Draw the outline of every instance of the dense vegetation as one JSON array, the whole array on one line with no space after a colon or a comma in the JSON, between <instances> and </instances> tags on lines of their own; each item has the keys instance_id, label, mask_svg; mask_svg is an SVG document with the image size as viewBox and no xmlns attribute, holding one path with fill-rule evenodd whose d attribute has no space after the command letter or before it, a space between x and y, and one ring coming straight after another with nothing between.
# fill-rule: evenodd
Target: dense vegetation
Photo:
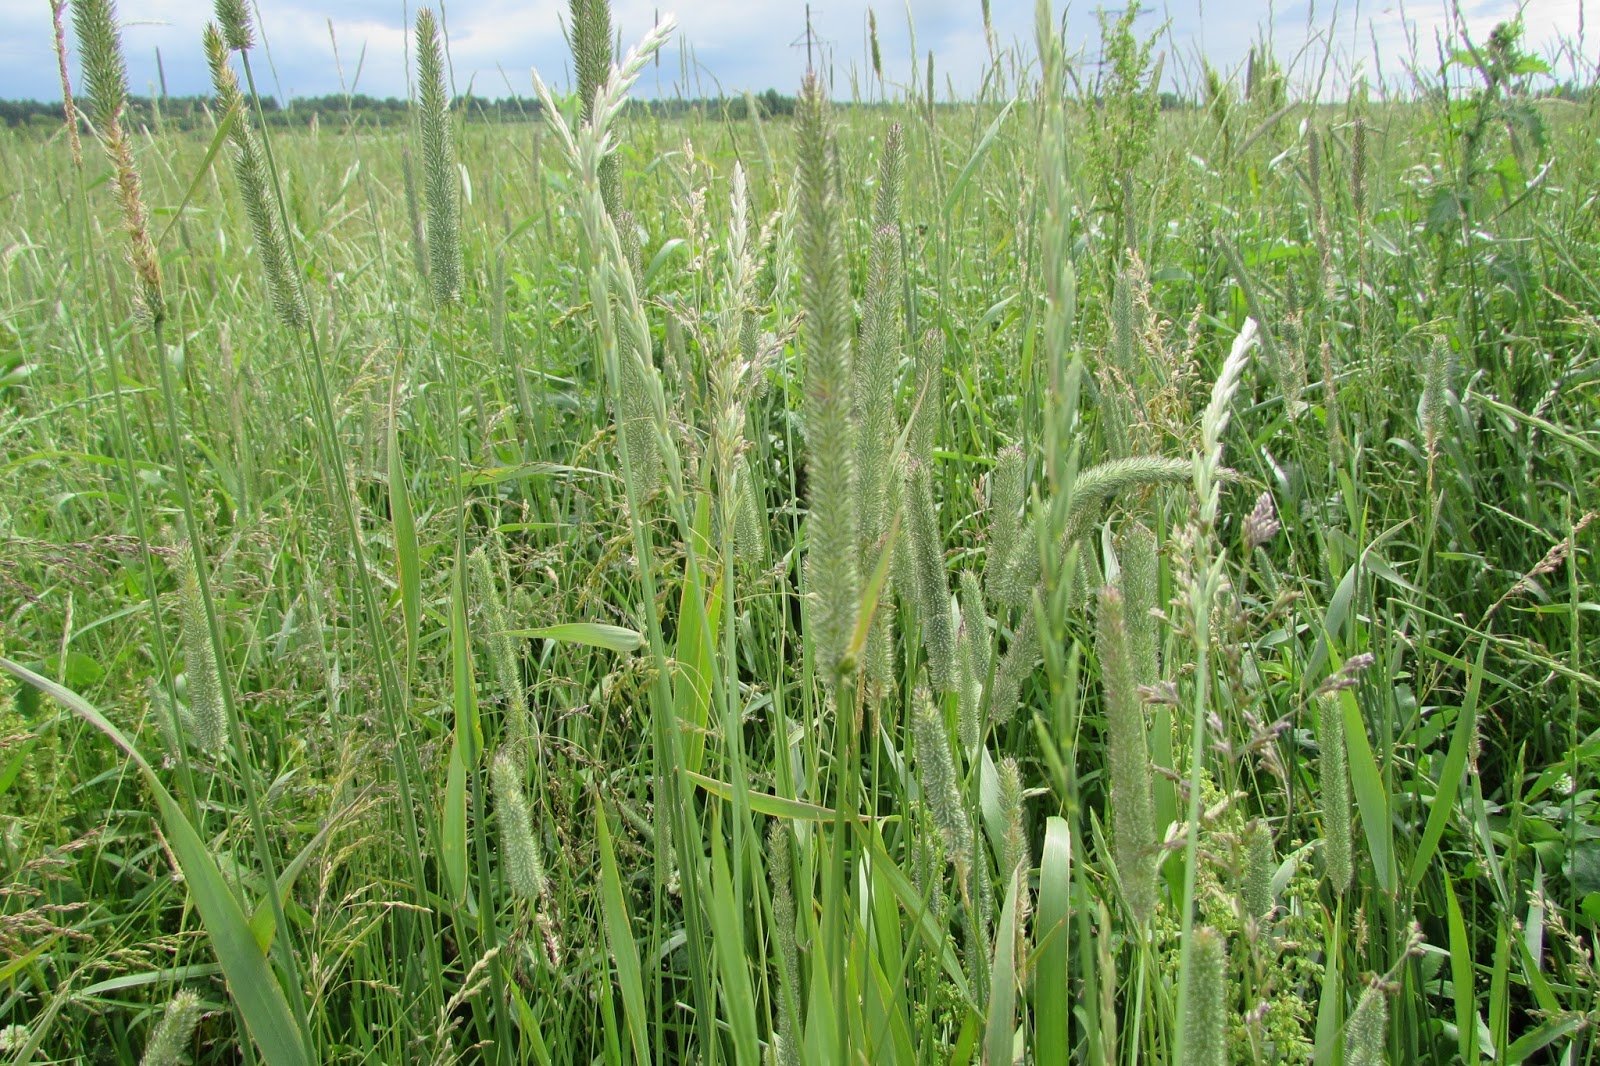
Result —
<instances>
[{"instance_id":1,"label":"dense vegetation","mask_svg":"<svg viewBox=\"0 0 1600 1066\"><path fill-rule=\"evenodd\" d=\"M837 110L808 82L792 118L626 110L627 86L662 35L614 69L606 0L573 0L574 98L543 98L538 123L470 124L447 90L442 39L429 10L416 17L417 94L403 125L273 126L251 75L256 28L242 0L222 0L204 43L217 87L196 132L135 123L109 0L72 3L88 134L1 132L0 396L0 1046L18 1062L1305 1062L1599 1062L1600 644L1597 609L1600 98L1535 100L1541 69L1510 24L1450 55L1403 100L1296 101L1273 62L1206 76L1202 107L1162 111L1151 44L1110 19L1098 73L1073 70L1042 1L1036 54L998 49L978 100L936 108L931 77L890 108Z\"/></svg>"}]
</instances>

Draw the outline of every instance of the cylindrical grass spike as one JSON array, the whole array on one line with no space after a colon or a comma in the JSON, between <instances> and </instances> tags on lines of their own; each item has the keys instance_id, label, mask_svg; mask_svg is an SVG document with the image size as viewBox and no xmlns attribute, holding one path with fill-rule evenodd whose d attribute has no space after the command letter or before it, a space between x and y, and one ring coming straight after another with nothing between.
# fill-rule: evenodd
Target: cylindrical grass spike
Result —
<instances>
[{"instance_id":1,"label":"cylindrical grass spike","mask_svg":"<svg viewBox=\"0 0 1600 1066\"><path fill-rule=\"evenodd\" d=\"M456 167L450 100L445 79L443 47L434 13L427 7L418 10L415 32L417 54L418 100L429 261L429 279L435 301L441 306L459 299L462 275L460 235L459 176Z\"/></svg>"},{"instance_id":2,"label":"cylindrical grass spike","mask_svg":"<svg viewBox=\"0 0 1600 1066\"><path fill-rule=\"evenodd\" d=\"M1148 748L1144 707L1138 695L1129 651L1123 597L1119 591L1109 588L1102 590L1099 599L1097 649L1100 662L1108 745L1107 761L1110 775L1110 814L1114 858L1130 911L1141 924L1151 917L1155 909L1158 844L1155 834L1154 775Z\"/></svg>"},{"instance_id":3,"label":"cylindrical grass spike","mask_svg":"<svg viewBox=\"0 0 1600 1066\"><path fill-rule=\"evenodd\" d=\"M777 948L780 988L780 1009L777 1028L786 1054L779 1059L785 1066L798 1066L799 1003L801 994L798 950L795 935L796 916L792 882L791 832L781 820L774 819L769 828L767 841L769 877L771 881L773 916L773 932Z\"/></svg>"},{"instance_id":4,"label":"cylindrical grass spike","mask_svg":"<svg viewBox=\"0 0 1600 1066\"><path fill-rule=\"evenodd\" d=\"M545 871L534 832L531 812L522 788L523 774L522 754L516 749L505 745L494 757L491 772L496 816L500 832L500 851L503 871L507 883L515 896L536 903L545 891Z\"/></svg>"},{"instance_id":5,"label":"cylindrical grass spike","mask_svg":"<svg viewBox=\"0 0 1600 1066\"><path fill-rule=\"evenodd\" d=\"M955 682L956 641L943 553L943 545L933 500L931 472L924 464L914 463L907 472L905 487L905 520L911 559L911 572L924 645L927 651L929 676L936 690L948 691Z\"/></svg>"},{"instance_id":6,"label":"cylindrical grass spike","mask_svg":"<svg viewBox=\"0 0 1600 1066\"><path fill-rule=\"evenodd\" d=\"M301 289L295 284L288 245L275 199L265 149L250 124L250 115L231 65L224 31L212 23L204 30L204 42L220 114L234 114L234 123L229 137L233 147L234 171L277 316L286 328L294 331L306 326L307 314Z\"/></svg>"},{"instance_id":7,"label":"cylindrical grass spike","mask_svg":"<svg viewBox=\"0 0 1600 1066\"><path fill-rule=\"evenodd\" d=\"M851 303L843 250L841 210L836 188L832 125L825 90L814 77L808 77L803 89L798 114L799 255L802 268L802 304L801 347L804 363L804 409L808 506L806 567L812 635L824 683L832 686L851 665L844 659L858 604L858 582L853 421L851 417Z\"/></svg>"},{"instance_id":8,"label":"cylindrical grass spike","mask_svg":"<svg viewBox=\"0 0 1600 1066\"><path fill-rule=\"evenodd\" d=\"M1041 657L1034 612L1029 608L1024 610L1021 620L996 668L996 673L989 700L989 720L997 727L1008 723L1019 709L1022 689Z\"/></svg>"},{"instance_id":9,"label":"cylindrical grass spike","mask_svg":"<svg viewBox=\"0 0 1600 1066\"><path fill-rule=\"evenodd\" d=\"M1158 621L1152 613L1158 606L1158 586L1159 582L1156 538L1149 528L1139 522L1131 522L1124 531L1119 555L1122 571L1120 582L1124 596L1129 648L1136 685L1154 685L1160 678Z\"/></svg>"},{"instance_id":10,"label":"cylindrical grass spike","mask_svg":"<svg viewBox=\"0 0 1600 1066\"><path fill-rule=\"evenodd\" d=\"M227 741L227 726L221 677L206 619L197 566L190 547L182 553L180 583L181 631L187 681L187 698L191 713L190 722L196 747L209 752L219 751Z\"/></svg>"},{"instance_id":11,"label":"cylindrical grass spike","mask_svg":"<svg viewBox=\"0 0 1600 1066\"><path fill-rule=\"evenodd\" d=\"M852 412L856 425L856 489L860 573L870 573L883 553L891 495L891 451L899 431L895 410L895 395L901 348L901 245L897 211L902 147L901 127L893 125L886 138L880 170L866 291L863 298L861 327L853 370ZM869 632L866 665L870 679L880 691L891 684L889 614L880 603Z\"/></svg>"},{"instance_id":12,"label":"cylindrical grass spike","mask_svg":"<svg viewBox=\"0 0 1600 1066\"><path fill-rule=\"evenodd\" d=\"M1346 1025L1345 1034L1345 1066L1387 1066L1386 1046L1388 1017L1387 1000L1382 987L1373 982L1364 990Z\"/></svg>"},{"instance_id":13,"label":"cylindrical grass spike","mask_svg":"<svg viewBox=\"0 0 1600 1066\"><path fill-rule=\"evenodd\" d=\"M1025 873L1032 868L1031 852L1026 834L1024 801L1025 797L1020 768L1015 758L1008 756L1000 761L998 768L999 797L1004 829L999 868L1002 880L1009 881L1011 874L1020 868Z\"/></svg>"},{"instance_id":14,"label":"cylindrical grass spike","mask_svg":"<svg viewBox=\"0 0 1600 1066\"><path fill-rule=\"evenodd\" d=\"M926 690L917 690L912 715L913 737L924 796L933 819L946 843L947 854L963 871L968 867L973 848L973 833L961 795L960 787L943 719Z\"/></svg>"},{"instance_id":15,"label":"cylindrical grass spike","mask_svg":"<svg viewBox=\"0 0 1600 1066\"><path fill-rule=\"evenodd\" d=\"M619 321L617 333L623 349L620 360L622 401L617 417L621 433L626 434L627 454L631 474L642 495L648 496L661 486L664 476L664 465L657 436L656 413L652 396L650 375L654 373L653 354L648 350L640 351L635 333L627 328L622 321L627 313L619 308L616 313Z\"/></svg>"},{"instance_id":16,"label":"cylindrical grass spike","mask_svg":"<svg viewBox=\"0 0 1600 1066\"><path fill-rule=\"evenodd\" d=\"M1353 878L1351 825L1352 805L1344 720L1338 693L1329 693L1318 698L1318 742L1322 806L1324 870L1334 891L1341 894L1347 890Z\"/></svg>"},{"instance_id":17,"label":"cylindrical grass spike","mask_svg":"<svg viewBox=\"0 0 1600 1066\"><path fill-rule=\"evenodd\" d=\"M1272 883L1277 861L1274 851L1271 830L1265 821L1259 819L1252 822L1246 830L1244 853L1244 868L1242 882L1242 903L1246 916L1261 919L1273 910L1274 904Z\"/></svg>"},{"instance_id":18,"label":"cylindrical grass spike","mask_svg":"<svg viewBox=\"0 0 1600 1066\"><path fill-rule=\"evenodd\" d=\"M481 609L485 642L489 647L491 669L503 702L503 724L506 740L514 751L522 751L529 734L528 705L515 639L508 634L511 628L496 573L501 568L491 561L487 547L479 546L470 555L470 574Z\"/></svg>"},{"instance_id":19,"label":"cylindrical grass spike","mask_svg":"<svg viewBox=\"0 0 1600 1066\"><path fill-rule=\"evenodd\" d=\"M51 0L52 22L59 77L62 91L63 110L65 125L68 136L70 154L75 167L82 167L81 143L79 133L79 117L73 94L68 62L68 56L63 15L67 6L67 0Z\"/></svg>"},{"instance_id":20,"label":"cylindrical grass spike","mask_svg":"<svg viewBox=\"0 0 1600 1066\"><path fill-rule=\"evenodd\" d=\"M961 622L957 638L957 688L959 699L959 719L960 739L965 751L974 752L981 741L984 725L982 718L982 695L989 662L988 619L984 610L982 589L975 572L963 571L959 578L960 592Z\"/></svg>"},{"instance_id":21,"label":"cylindrical grass spike","mask_svg":"<svg viewBox=\"0 0 1600 1066\"><path fill-rule=\"evenodd\" d=\"M1183 1018L1183 1063L1187 1066L1227 1066L1226 965L1226 948L1222 935L1211 927L1201 927L1194 930L1191 940L1182 949L1192 953L1192 987Z\"/></svg>"},{"instance_id":22,"label":"cylindrical grass spike","mask_svg":"<svg viewBox=\"0 0 1600 1066\"><path fill-rule=\"evenodd\" d=\"M1025 491L1026 457L1020 446L1013 445L1001 450L989 478L988 505L989 538L984 577L986 590L991 601L1003 605L1016 605L1026 600L1030 590L1026 585L1020 589L1012 585L1010 563L1015 553L1026 545L1021 544L1022 512Z\"/></svg>"},{"instance_id":23,"label":"cylindrical grass spike","mask_svg":"<svg viewBox=\"0 0 1600 1066\"><path fill-rule=\"evenodd\" d=\"M609 76L613 53L610 0L571 0L570 11L571 40L583 123L593 123L596 92ZM615 218L620 210L620 183L616 156L609 154L601 161L599 174L602 202L607 213Z\"/></svg>"},{"instance_id":24,"label":"cylindrical grass spike","mask_svg":"<svg viewBox=\"0 0 1600 1066\"><path fill-rule=\"evenodd\" d=\"M1138 456L1104 462L1081 472L1074 481L1068 505L1068 515L1063 545L1069 545L1081 538L1093 525L1104 502L1138 486L1186 482L1193 474L1193 462L1187 459L1174 459L1151 456Z\"/></svg>"},{"instance_id":25,"label":"cylindrical grass spike","mask_svg":"<svg viewBox=\"0 0 1600 1066\"><path fill-rule=\"evenodd\" d=\"M140 1066L180 1066L190 1061L188 1053L195 1029L203 1012L199 996L189 989L180 989L169 1001L146 1046Z\"/></svg>"},{"instance_id":26,"label":"cylindrical grass spike","mask_svg":"<svg viewBox=\"0 0 1600 1066\"><path fill-rule=\"evenodd\" d=\"M216 0L214 7L215 18L220 25L227 46L231 51L246 52L254 46L254 32L250 14L246 0Z\"/></svg>"},{"instance_id":27,"label":"cylindrical grass spike","mask_svg":"<svg viewBox=\"0 0 1600 1066\"><path fill-rule=\"evenodd\" d=\"M935 328L923 332L917 351L913 417L907 444L908 455L918 461L931 462L943 419L943 370L945 347L943 334Z\"/></svg>"},{"instance_id":28,"label":"cylindrical grass spike","mask_svg":"<svg viewBox=\"0 0 1600 1066\"><path fill-rule=\"evenodd\" d=\"M111 0L73 0L73 20L95 124L112 167L112 187L129 241L129 258L136 280L136 309L142 321L156 327L166 318L157 251L149 232L148 215L133 154L132 142L121 122L130 91L115 5Z\"/></svg>"}]
</instances>

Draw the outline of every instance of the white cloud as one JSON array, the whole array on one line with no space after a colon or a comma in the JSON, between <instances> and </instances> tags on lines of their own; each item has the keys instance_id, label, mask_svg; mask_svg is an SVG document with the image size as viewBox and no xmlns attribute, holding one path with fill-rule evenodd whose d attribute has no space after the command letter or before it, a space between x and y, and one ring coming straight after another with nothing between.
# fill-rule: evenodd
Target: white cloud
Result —
<instances>
[{"instance_id":1,"label":"white cloud","mask_svg":"<svg viewBox=\"0 0 1600 1066\"><path fill-rule=\"evenodd\" d=\"M1270 0L1223 5L1213 0L1166 0L1137 25L1144 34L1166 25L1161 42L1169 86L1193 82L1201 54L1221 70L1237 69L1252 44L1268 39L1302 86L1314 84L1326 64L1335 94L1356 74L1402 80L1414 43L1422 66L1436 68L1435 35L1455 32L1448 0L1289 0L1274 11ZM257 60L263 87L301 96L335 92L360 74L356 89L376 96L405 94L406 14L417 6L385 0L262 0L264 31L272 62ZM804 4L801 0L697 0L676 5L680 31L654 71L641 80L641 92L674 93L687 70L685 93L774 89L793 93L805 71ZM566 84L568 63L561 27L568 0L457 0L446 8L457 88L492 96L531 92L530 68L555 85ZM934 50L938 91L975 92L988 62L978 0L876 0L879 42L890 92L922 74L927 51ZM156 83L158 48L171 93L196 93L208 88L199 35L211 7L201 0L121 0L131 81L138 92ZM0 0L0 97L58 96L47 3L42 0ZM833 65L835 93L878 92L870 77L864 0L815 0L815 31ZM1531 0L1524 9L1529 47L1552 51L1556 40L1576 41L1587 0ZM1033 57L1033 0L991 0L995 30L1002 46L1018 46L1025 60ZM613 0L614 24L626 44L639 38L671 2ZM1069 48L1078 52L1092 78L1099 32L1091 6L1081 2L1068 8ZM1465 0L1465 26L1478 39L1517 10L1515 0Z\"/></svg>"}]
</instances>

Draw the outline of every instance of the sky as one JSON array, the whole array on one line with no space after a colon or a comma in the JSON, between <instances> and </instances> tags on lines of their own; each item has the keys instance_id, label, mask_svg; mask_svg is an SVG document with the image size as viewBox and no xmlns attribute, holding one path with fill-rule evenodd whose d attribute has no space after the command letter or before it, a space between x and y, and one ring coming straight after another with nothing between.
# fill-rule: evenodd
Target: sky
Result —
<instances>
[{"instance_id":1,"label":"sky","mask_svg":"<svg viewBox=\"0 0 1600 1066\"><path fill-rule=\"evenodd\" d=\"M1200 55L1220 70L1238 72L1251 46L1267 39L1300 88L1338 96L1354 77L1408 84L1407 57L1418 53L1425 67L1437 68L1437 39L1450 34L1452 5L1477 41L1520 8L1514 0L1234 0L1147 0L1140 33L1159 33L1167 86L1180 89L1196 84ZM659 13L674 12L679 28L660 60L640 81L638 95L702 95L772 88L793 94L805 72L805 3L794 0L613 0L613 24L627 47L649 29ZM406 28L416 0L255 0L269 55L256 61L260 88L291 97L354 91L382 97L407 95ZM875 8L887 95L894 97L914 69L920 77L931 49L940 95L971 96L977 89L988 59L979 0L814 0L814 29L831 59L835 97L878 96L867 55L867 11ZM557 90L571 87L562 26L568 0L453 0L444 6L456 90L482 96L531 95L533 68ZM158 84L157 53L170 95L209 92L200 34L211 10L205 0L120 0L119 9L133 90L142 94ZM60 99L48 0L0 0L0 98ZM1525 0L1526 46L1552 59L1558 76L1571 76L1575 53L1591 79L1600 56L1600 0ZM1032 57L1034 0L990 0L994 29L1002 46L1020 42ZM1098 51L1096 4L1080 0L1065 9L1068 43L1091 78Z\"/></svg>"}]
</instances>

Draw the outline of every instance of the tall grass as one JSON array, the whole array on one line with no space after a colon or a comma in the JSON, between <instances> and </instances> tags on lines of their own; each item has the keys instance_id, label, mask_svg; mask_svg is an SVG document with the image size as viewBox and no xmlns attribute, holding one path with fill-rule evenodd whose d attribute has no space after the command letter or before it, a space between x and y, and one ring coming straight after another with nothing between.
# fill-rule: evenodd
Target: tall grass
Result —
<instances>
[{"instance_id":1,"label":"tall grass","mask_svg":"<svg viewBox=\"0 0 1600 1066\"><path fill-rule=\"evenodd\" d=\"M934 59L897 101L877 76L871 106L827 97L827 72L801 86L794 120L743 105L666 120L626 105L633 83L674 32L668 19L619 58L605 0L571 4L574 96L540 71L540 114L498 125L451 96L445 20L417 12L414 122L269 123L252 71L275 16L225 2L201 42L217 94L208 129L143 128L130 110L115 8L73 4L82 117L57 134L5 131L0 384L0 667L23 683L0 686L0 1046L19 1061L970 1062L1598 1062L1596 703L1595 426L1597 99L1591 85L1554 100L1514 26L1422 59L1406 92L1315 102L1266 49L1240 71L1204 69L1194 105L1161 110L1162 57L1131 17L1105 19L1101 72L1076 66L1047 2L1032 46L1003 47L981 10L990 68L977 101L940 102Z\"/></svg>"}]
</instances>

